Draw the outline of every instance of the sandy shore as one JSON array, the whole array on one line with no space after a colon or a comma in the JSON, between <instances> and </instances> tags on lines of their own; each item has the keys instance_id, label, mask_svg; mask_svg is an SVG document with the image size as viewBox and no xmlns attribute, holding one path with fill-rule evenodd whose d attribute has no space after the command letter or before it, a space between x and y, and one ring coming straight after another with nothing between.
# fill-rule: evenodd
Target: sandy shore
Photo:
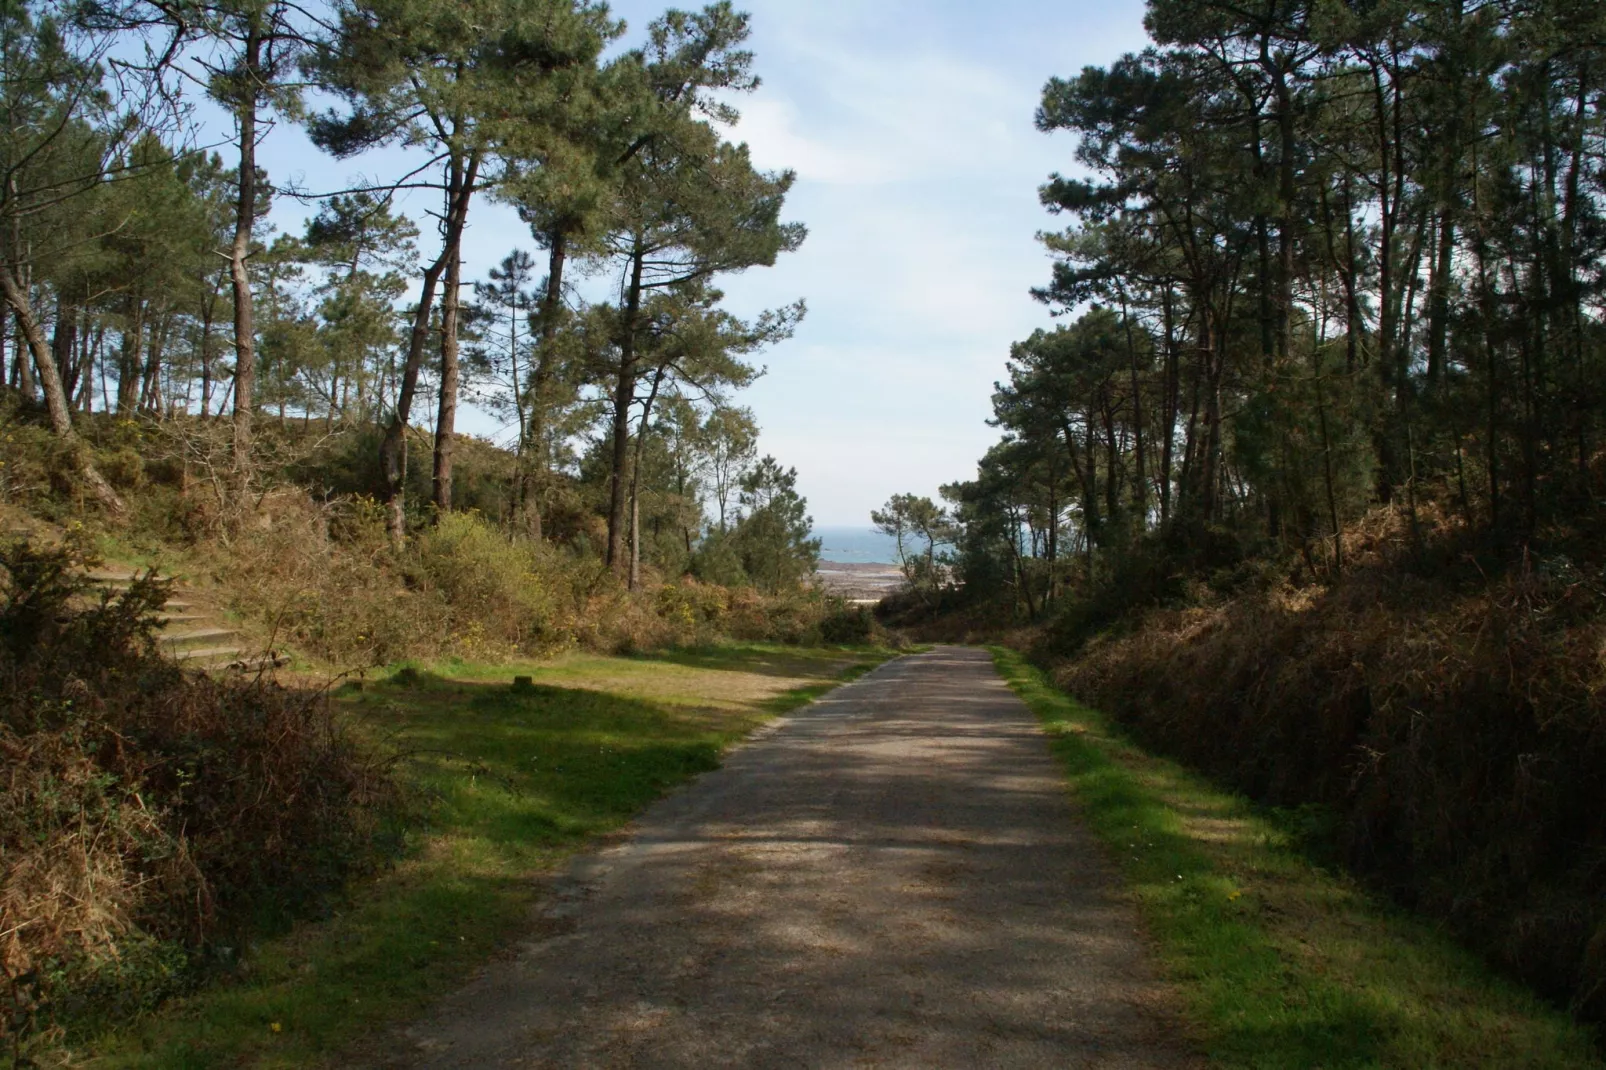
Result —
<instances>
[{"instance_id":1,"label":"sandy shore","mask_svg":"<svg viewBox=\"0 0 1606 1070\"><path fill-rule=\"evenodd\" d=\"M815 573L815 582L834 595L852 600L877 600L891 593L905 581L896 565L869 563L820 562Z\"/></svg>"}]
</instances>

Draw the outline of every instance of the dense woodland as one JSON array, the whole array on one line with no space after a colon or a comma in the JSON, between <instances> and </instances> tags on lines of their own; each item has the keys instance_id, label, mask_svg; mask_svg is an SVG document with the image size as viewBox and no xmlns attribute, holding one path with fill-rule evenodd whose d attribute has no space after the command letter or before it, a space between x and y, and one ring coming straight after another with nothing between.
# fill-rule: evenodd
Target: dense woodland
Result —
<instances>
[{"instance_id":1,"label":"dense woodland","mask_svg":"<svg viewBox=\"0 0 1606 1070\"><path fill-rule=\"evenodd\" d=\"M1592 1021L1606 1021L1606 751L1601 506L1606 477L1606 328L1602 324L1606 220L1606 8L1592 2L1150 2L1151 48L1046 84L1036 126L1064 140L1077 165L1040 188L1055 226L1041 236L1054 268L1035 295L1068 322L1015 343L992 403L1002 440L981 459L976 478L943 488L949 506L896 496L875 522L952 545L951 571L915 556L906 569L923 593L909 611L950 610L948 629L1036 621L1033 641L1065 687L1110 712L1141 737L1258 799L1318 815L1315 850L1344 861L1401 901L1448 919L1462 936Z\"/></svg>"},{"instance_id":2,"label":"dense woodland","mask_svg":"<svg viewBox=\"0 0 1606 1070\"><path fill-rule=\"evenodd\" d=\"M364 437L364 465L324 479L326 492L368 493L384 504L394 545L430 517L468 506L539 540L543 534L598 554L633 587L644 556L673 576L691 569L717 582L787 585L807 574L813 555L791 472L756 456L756 427L732 396L760 372L753 357L792 332L803 302L743 320L723 308L719 277L770 263L804 239L803 226L780 218L792 174L761 172L727 135L739 116L730 101L755 86L746 17L724 4L663 15L627 50L624 26L597 3L496 1L446 5L383 0L308 8L288 3L14 3L4 11L6 189L0 196L0 261L11 328L1 370L13 410L37 408L70 451L78 480L113 518L128 508L91 450L71 447L98 413L140 423L211 497L208 507L225 530L292 460L305 461L314 444ZM314 143L363 175L369 149L405 148L395 169L332 191L292 189L262 140L275 125L301 123ZM496 486L454 493L460 407L470 402L501 418L514 464ZM530 235L479 278L467 277L461 251L466 227L488 199L516 208ZM431 441L427 486L409 494L409 432L421 425ZM281 231L276 217L317 202L305 226ZM306 429L287 454L283 434L264 444L265 425Z\"/></svg>"},{"instance_id":3,"label":"dense woodland","mask_svg":"<svg viewBox=\"0 0 1606 1070\"><path fill-rule=\"evenodd\" d=\"M1595 3L1456 3L1151 3L1153 48L1048 84L1036 119L1040 131L1074 134L1079 177L1055 176L1042 190L1043 204L1069 224L1042 236L1056 267L1036 296L1075 321L1017 343L993 404L1005 440L982 459L980 478L947 490L966 522L965 563L1008 580L1022 609L1034 613L1099 574L1122 548L1161 532L1181 551L1207 553L1214 535L1296 555L1323 579L1345 571L1344 531L1375 505L1399 505L1417 526L1429 509L1512 543L1541 541L1590 522L1601 498L1601 382L1606 340L1600 326L1606 23Z\"/></svg>"}]
</instances>

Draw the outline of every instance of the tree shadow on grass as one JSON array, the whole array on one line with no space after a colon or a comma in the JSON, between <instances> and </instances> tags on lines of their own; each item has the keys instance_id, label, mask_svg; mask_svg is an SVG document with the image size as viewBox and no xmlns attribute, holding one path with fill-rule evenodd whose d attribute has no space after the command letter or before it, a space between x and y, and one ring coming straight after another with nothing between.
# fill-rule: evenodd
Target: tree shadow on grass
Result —
<instances>
[{"instance_id":1,"label":"tree shadow on grass","mask_svg":"<svg viewBox=\"0 0 1606 1070\"><path fill-rule=\"evenodd\" d=\"M778 648L755 646L712 646L679 649L632 656L631 660L666 663L710 671L726 671L780 677L827 680L838 680L846 664L880 657L880 653L868 647L838 647Z\"/></svg>"},{"instance_id":2,"label":"tree shadow on grass","mask_svg":"<svg viewBox=\"0 0 1606 1070\"><path fill-rule=\"evenodd\" d=\"M381 726L408 779L430 804L429 825L481 837L497 848L554 847L620 824L670 789L696 775L718 767L722 750L748 733L768 715L795 707L832 685L821 684L765 698L736 711L661 702L584 688L539 684L514 687L500 683L452 680L420 673L405 686L384 684L363 693L355 706L367 720Z\"/></svg>"}]
</instances>

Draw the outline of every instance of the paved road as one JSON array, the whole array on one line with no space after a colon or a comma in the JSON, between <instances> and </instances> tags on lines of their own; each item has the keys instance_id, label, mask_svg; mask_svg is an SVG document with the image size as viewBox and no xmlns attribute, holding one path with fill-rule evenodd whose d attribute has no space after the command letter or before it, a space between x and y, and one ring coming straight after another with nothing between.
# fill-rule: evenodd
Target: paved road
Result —
<instances>
[{"instance_id":1,"label":"paved road","mask_svg":"<svg viewBox=\"0 0 1606 1070\"><path fill-rule=\"evenodd\" d=\"M1030 714L997 677L985 652L949 647L890 663L800 712L732 755L725 766L647 812L628 843L583 861L555 891L537 936L399 1037L379 1065L415 1067L1181 1067L1195 1065L1168 1021L1129 908L1112 893L1113 878L1070 810L1060 775Z\"/></svg>"}]
</instances>

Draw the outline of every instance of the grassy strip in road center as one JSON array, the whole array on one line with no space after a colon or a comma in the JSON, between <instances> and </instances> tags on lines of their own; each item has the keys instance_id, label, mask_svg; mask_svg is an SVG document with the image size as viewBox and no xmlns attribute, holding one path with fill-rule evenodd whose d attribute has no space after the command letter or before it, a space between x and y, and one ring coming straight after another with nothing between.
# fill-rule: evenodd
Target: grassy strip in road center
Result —
<instances>
[{"instance_id":1,"label":"grassy strip in road center","mask_svg":"<svg viewBox=\"0 0 1606 1070\"><path fill-rule=\"evenodd\" d=\"M1346 877L1325 872L1300 853L1288 833L1243 800L1214 789L1202 778L1136 747L1096 713L1063 694L1015 650L992 650L999 672L1042 720L1084 818L1115 856L1205 1052L1218 1066L1272 1068L1594 1068L1604 1067L1586 1030L1491 969L1424 922L1377 903Z\"/></svg>"},{"instance_id":2,"label":"grassy strip in road center","mask_svg":"<svg viewBox=\"0 0 1606 1070\"><path fill-rule=\"evenodd\" d=\"M768 719L797 707L892 656L891 651L747 645L626 658L573 656L542 664L483 666L458 663L409 668L336 699L358 729L399 755L398 770L417 800L402 859L394 869L351 890L350 901L330 917L248 947L235 977L90 1044L90 1052L59 1053L70 1065L104 1068L303 1067L326 1063L352 1042L442 996L474 967L527 927L543 874L605 833L615 831L671 787L718 765L722 752ZM533 677L529 686L510 687L516 674Z\"/></svg>"}]
</instances>

